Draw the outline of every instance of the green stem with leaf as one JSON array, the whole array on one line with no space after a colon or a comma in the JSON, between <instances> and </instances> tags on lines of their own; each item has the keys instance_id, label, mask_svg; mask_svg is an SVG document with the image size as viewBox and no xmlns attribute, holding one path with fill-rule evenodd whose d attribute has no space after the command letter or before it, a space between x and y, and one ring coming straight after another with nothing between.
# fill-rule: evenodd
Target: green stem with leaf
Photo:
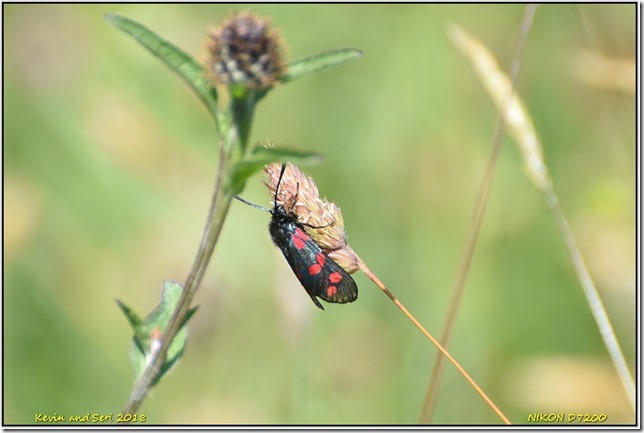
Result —
<instances>
[{"instance_id":1,"label":"green stem with leaf","mask_svg":"<svg viewBox=\"0 0 644 433\"><path fill-rule=\"evenodd\" d=\"M131 36L182 78L204 104L214 120L217 128L217 141L220 151L215 180L215 186L205 227L197 254L178 301L161 339L160 346L147 361L147 366L136 382L123 414L135 414L151 388L165 372L162 368L173 341L194 311L190 306L206 270L225 220L233 196L243 190L246 180L269 163L286 161L304 163L319 160L319 155L315 153L248 145L255 106L269 90L234 93L231 103L223 113L219 108L217 91L207 78L206 69L188 54L135 21L116 15L107 15L106 19L118 28ZM362 56L362 52L355 49L341 49L310 56L290 64L278 81L285 83ZM132 315L131 324L143 322ZM127 307L121 306L124 312L129 311Z\"/></svg>"}]
</instances>

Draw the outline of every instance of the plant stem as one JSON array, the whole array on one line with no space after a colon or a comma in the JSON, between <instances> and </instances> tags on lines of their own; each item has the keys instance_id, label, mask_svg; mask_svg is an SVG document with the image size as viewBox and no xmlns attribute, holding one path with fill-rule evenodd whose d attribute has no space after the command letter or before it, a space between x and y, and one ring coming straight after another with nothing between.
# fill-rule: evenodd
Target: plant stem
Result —
<instances>
[{"instance_id":1,"label":"plant stem","mask_svg":"<svg viewBox=\"0 0 644 433\"><path fill-rule=\"evenodd\" d=\"M598 292L577 245L567 220L560 206L557 194L554 190L552 183L548 183L544 191L548 205L552 212L556 223L562 235L584 293L605 345L621 381L632 408L635 409L635 385L626 362L624 356Z\"/></svg>"},{"instance_id":2,"label":"plant stem","mask_svg":"<svg viewBox=\"0 0 644 433\"><path fill-rule=\"evenodd\" d=\"M503 131L503 123L499 121L496 127L494 140L480 188L472 217L469 231L458 268L456 280L452 289L452 294L441 337L441 344L447 347L450 343L452 332L463 294L466 281L472 261L492 186L496 164L501 147ZM437 353L436 359L431 376L420 418L421 423L430 423L437 398L444 360L442 353Z\"/></svg>"},{"instance_id":3,"label":"plant stem","mask_svg":"<svg viewBox=\"0 0 644 433\"><path fill-rule=\"evenodd\" d=\"M452 332L463 294L466 281L472 261L492 186L493 180L505 130L506 123L503 114L503 110L499 110L499 116L496 123L492 146L475 205L467 238L458 268L456 280L452 289L452 295L441 338L441 342L446 348L449 344ZM531 26L536 9L536 5L528 5L524 14L512 63L510 76L511 84L511 91L507 99L509 100L514 92L520 68L520 60L526 38ZM420 423L430 423L436 403L444 359L442 355L438 353L431 375L420 418Z\"/></svg>"},{"instance_id":4,"label":"plant stem","mask_svg":"<svg viewBox=\"0 0 644 433\"><path fill-rule=\"evenodd\" d=\"M463 368L449 353L418 321L404 306L387 288L379 279L368 267L361 258L358 257L359 268L382 290L403 313L437 348L441 354L445 356L455 367L472 386L475 390L501 419L506 424L510 425L511 423L507 418Z\"/></svg>"},{"instance_id":5,"label":"plant stem","mask_svg":"<svg viewBox=\"0 0 644 433\"><path fill-rule=\"evenodd\" d=\"M146 369L133 388L130 398L122 412L126 414L135 414L145 398L167 355L168 350L174 338L180 329L190 308L191 303L199 287L220 233L232 199L232 193L226 190L224 179L228 165L227 161L229 156L226 150L234 148L221 142L215 187L204 232L202 236L201 242L191 270L187 278L177 307L162 337L162 344L158 352L151 360Z\"/></svg>"},{"instance_id":6,"label":"plant stem","mask_svg":"<svg viewBox=\"0 0 644 433\"><path fill-rule=\"evenodd\" d=\"M233 97L231 103L231 111L233 114L233 120L236 125L239 136L239 143L241 143L241 152L243 156L247 156L249 150L246 145L249 135L255 107L257 100L257 95L256 91L248 89L246 94L242 98Z\"/></svg>"}]
</instances>

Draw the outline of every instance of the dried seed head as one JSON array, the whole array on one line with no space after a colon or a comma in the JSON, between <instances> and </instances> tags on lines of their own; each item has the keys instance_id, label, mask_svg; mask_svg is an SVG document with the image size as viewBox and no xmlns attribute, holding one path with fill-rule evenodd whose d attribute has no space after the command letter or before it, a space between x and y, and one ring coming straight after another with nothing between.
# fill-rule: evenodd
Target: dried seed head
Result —
<instances>
[{"instance_id":1,"label":"dried seed head","mask_svg":"<svg viewBox=\"0 0 644 433\"><path fill-rule=\"evenodd\" d=\"M276 29L270 29L268 21L258 17L249 12L243 12L231 16L220 25L209 32L207 45L208 55L206 65L210 73L210 78L217 83L226 84L242 84L251 89L266 88L271 86L275 83L283 69L283 65L281 57L282 46L280 34Z\"/></svg>"},{"instance_id":2,"label":"dried seed head","mask_svg":"<svg viewBox=\"0 0 644 433\"><path fill-rule=\"evenodd\" d=\"M288 162L280 183L275 205L282 205L287 212L296 216L299 222L320 228L305 227L307 233L315 243L348 273L353 273L358 270L358 258L348 244L341 211L334 203L320 197L317 187L312 178L304 174L294 165ZM275 197L275 191L281 170L281 164L273 163L266 166L264 171L267 178L265 183L271 193L271 197Z\"/></svg>"},{"instance_id":3,"label":"dried seed head","mask_svg":"<svg viewBox=\"0 0 644 433\"><path fill-rule=\"evenodd\" d=\"M499 67L495 57L482 42L471 36L464 30L456 25L452 25L449 30L453 42L469 57L481 79L504 118L510 134L515 140L522 154L527 171L531 179L536 186L543 190L551 187L550 175L543 156L543 151L530 115L525 106L513 88L511 80Z\"/></svg>"}]
</instances>

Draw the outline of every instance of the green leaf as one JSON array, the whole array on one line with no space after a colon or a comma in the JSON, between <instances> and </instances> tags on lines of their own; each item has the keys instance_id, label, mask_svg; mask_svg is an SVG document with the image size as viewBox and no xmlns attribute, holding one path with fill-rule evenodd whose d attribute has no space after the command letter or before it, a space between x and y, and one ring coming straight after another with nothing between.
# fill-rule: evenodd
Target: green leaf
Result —
<instances>
[{"instance_id":1,"label":"green leaf","mask_svg":"<svg viewBox=\"0 0 644 433\"><path fill-rule=\"evenodd\" d=\"M182 323L182 327L186 325L188 321L192 318L193 314L197 311L198 307L199 306L196 306L191 309L188 312Z\"/></svg>"},{"instance_id":2,"label":"green leaf","mask_svg":"<svg viewBox=\"0 0 644 433\"><path fill-rule=\"evenodd\" d=\"M178 304L183 288L179 283L165 280L159 305L142 320L128 307L117 299L117 303L128 319L134 331L130 353L130 361L135 381L143 373L152 355L160 346L161 338ZM187 341L187 330L185 326L197 309L195 307L189 310L180 330L171 343L166 359L152 385L156 384L171 368L180 358L185 348Z\"/></svg>"},{"instance_id":3,"label":"green leaf","mask_svg":"<svg viewBox=\"0 0 644 433\"><path fill-rule=\"evenodd\" d=\"M275 162L290 162L302 165L312 164L320 162L323 158L321 154L313 152L282 148L271 148L260 145L256 145L252 153L242 161L235 164L232 171L231 182L233 194L237 194L242 191L246 180L259 171L263 169L265 165Z\"/></svg>"},{"instance_id":4,"label":"green leaf","mask_svg":"<svg viewBox=\"0 0 644 433\"><path fill-rule=\"evenodd\" d=\"M142 325L142 321L138 315L131 309L126 305L117 299L115 301L126 317L132 328L135 333Z\"/></svg>"},{"instance_id":5,"label":"green leaf","mask_svg":"<svg viewBox=\"0 0 644 433\"><path fill-rule=\"evenodd\" d=\"M339 65L347 61L361 57L364 53L357 49L349 48L345 48L312 55L292 62L288 65L286 73L281 76L279 81L285 83L328 68Z\"/></svg>"},{"instance_id":6,"label":"green leaf","mask_svg":"<svg viewBox=\"0 0 644 433\"><path fill-rule=\"evenodd\" d=\"M193 90L216 119L217 117L217 93L215 89L206 78L206 69L192 57L177 47L157 35L144 26L130 19L118 15L108 14L104 17L115 26L133 37L153 54L166 64L169 68L176 72Z\"/></svg>"}]
</instances>

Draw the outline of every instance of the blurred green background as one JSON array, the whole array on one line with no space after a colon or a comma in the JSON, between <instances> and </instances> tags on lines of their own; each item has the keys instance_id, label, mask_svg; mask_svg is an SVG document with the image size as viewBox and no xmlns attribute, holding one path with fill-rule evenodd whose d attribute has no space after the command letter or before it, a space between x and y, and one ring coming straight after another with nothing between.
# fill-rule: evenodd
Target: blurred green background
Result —
<instances>
[{"instance_id":1,"label":"blurred green background","mask_svg":"<svg viewBox=\"0 0 644 433\"><path fill-rule=\"evenodd\" d=\"M205 30L232 12L247 9L266 16L283 31L291 59L343 46L363 49L364 58L275 89L259 106L251 138L322 152L326 162L304 169L314 177L321 192L341 206L351 245L430 332L439 337L497 120L496 110L467 60L451 44L444 30L452 22L484 41L507 71L525 6L515 5L4 5L4 423L34 423L36 413L62 416L119 413L133 385L127 357L132 332L113 300L119 298L143 315L157 304L164 279L184 281L196 252L209 204L217 156L214 124L198 100L176 76L128 37L105 22L104 13L120 13L143 24L198 58L203 58ZM353 304L316 309L267 235L269 215L234 202L196 302L201 306L190 324L190 341L182 361L153 391L140 410L150 423L228 423L411 424L418 420L436 350L364 275L355 275L361 297ZM635 419L612 366L544 198L528 180L514 142L505 140L450 351L514 423L527 423L528 413L605 413L609 423L632 423ZM603 299L631 368L635 369L635 5L553 5L541 5L526 43L518 89L534 120L560 200ZM434 422L453 424L499 423L499 419L454 369L446 365ZM269 198L257 175L242 195L267 207ZM616 67L607 74L588 58Z\"/></svg>"}]
</instances>

